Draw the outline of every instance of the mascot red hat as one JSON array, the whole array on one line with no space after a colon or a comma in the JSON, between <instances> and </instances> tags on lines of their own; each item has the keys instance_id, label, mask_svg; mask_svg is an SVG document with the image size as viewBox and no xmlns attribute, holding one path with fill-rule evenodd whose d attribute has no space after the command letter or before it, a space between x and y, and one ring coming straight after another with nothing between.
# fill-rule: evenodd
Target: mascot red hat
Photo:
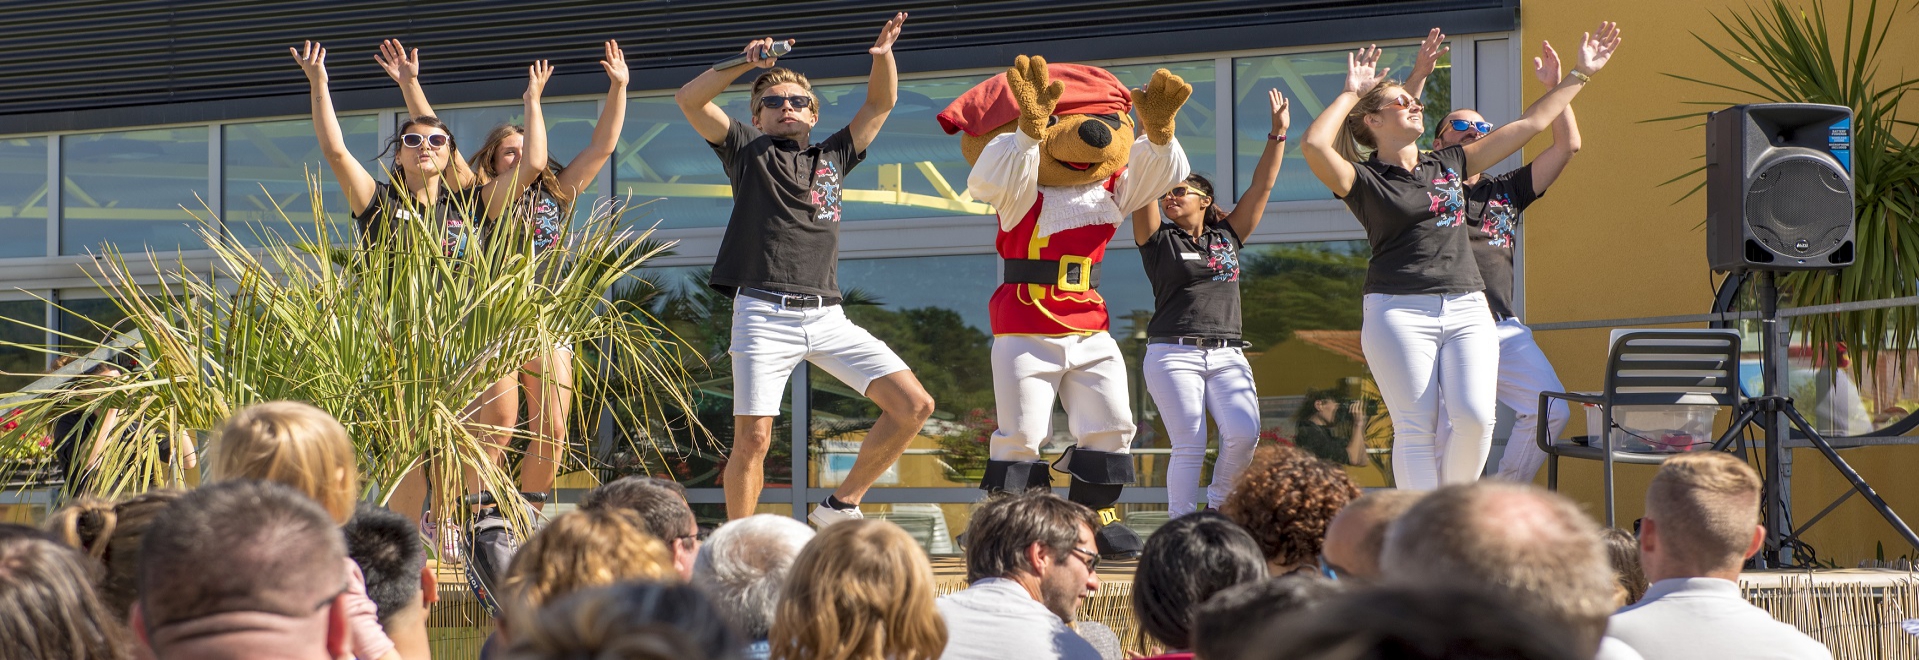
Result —
<instances>
[{"instance_id":1,"label":"mascot red hat","mask_svg":"<svg viewBox=\"0 0 1919 660\"><path fill-rule=\"evenodd\" d=\"M1048 65L1047 69L1051 79L1064 83L1064 93L1055 107L1055 115L1090 115L1103 114L1124 115L1133 108L1129 89L1111 73L1101 68L1069 63ZM1007 82L1006 74L1002 72L963 93L936 117L947 135L963 131L975 138L1020 118L1020 110Z\"/></svg>"}]
</instances>

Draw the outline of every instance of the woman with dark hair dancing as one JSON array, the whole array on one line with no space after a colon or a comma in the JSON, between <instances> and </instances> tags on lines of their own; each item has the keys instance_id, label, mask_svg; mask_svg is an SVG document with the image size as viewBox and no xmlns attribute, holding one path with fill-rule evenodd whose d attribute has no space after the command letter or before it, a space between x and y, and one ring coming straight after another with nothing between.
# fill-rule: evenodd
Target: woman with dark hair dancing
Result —
<instances>
[{"instance_id":1,"label":"woman with dark hair dancing","mask_svg":"<svg viewBox=\"0 0 1919 660\"><path fill-rule=\"evenodd\" d=\"M1316 177L1344 201L1366 230L1373 249L1365 284L1362 348L1394 425L1393 469L1397 487L1425 490L1478 479L1491 448L1499 356L1497 333L1465 228L1464 180L1508 157L1550 124L1611 57L1621 40L1617 25L1607 21L1583 39L1574 69L1505 129L1468 144L1422 154L1415 143L1424 133L1422 104L1377 67L1380 49L1367 46L1349 57L1349 73L1343 92L1332 100L1307 131L1302 152ZM1445 415L1454 430L1447 447L1434 444L1440 415ZM1360 148L1371 150L1371 157L1361 159Z\"/></svg>"},{"instance_id":2,"label":"woman with dark hair dancing","mask_svg":"<svg viewBox=\"0 0 1919 660\"><path fill-rule=\"evenodd\" d=\"M1260 222L1281 165L1286 134L1290 121L1289 102L1276 90L1269 90L1272 128L1249 187L1229 214L1217 206L1212 182L1195 173L1161 197L1159 204L1133 212L1133 232L1157 304L1148 328L1149 344L1143 367L1144 380L1170 436L1172 452L1167 475L1169 514L1175 517L1196 511L1201 501L1200 477L1207 446L1206 421L1209 411L1219 428L1220 441L1211 484L1204 493L1206 502L1215 510L1222 504L1251 457L1260 429L1259 405L1252 372L1242 352L1240 301L1240 247Z\"/></svg>"}]
</instances>

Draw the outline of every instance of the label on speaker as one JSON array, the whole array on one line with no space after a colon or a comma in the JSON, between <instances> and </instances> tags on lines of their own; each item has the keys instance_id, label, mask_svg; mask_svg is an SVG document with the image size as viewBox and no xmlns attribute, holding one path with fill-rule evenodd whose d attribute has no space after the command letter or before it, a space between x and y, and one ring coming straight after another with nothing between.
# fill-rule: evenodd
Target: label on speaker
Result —
<instances>
[{"instance_id":1,"label":"label on speaker","mask_svg":"<svg viewBox=\"0 0 1919 660\"><path fill-rule=\"evenodd\" d=\"M1850 155L1850 131L1851 117L1838 121L1829 129L1827 138L1828 150L1846 172L1850 174L1852 165Z\"/></svg>"}]
</instances>

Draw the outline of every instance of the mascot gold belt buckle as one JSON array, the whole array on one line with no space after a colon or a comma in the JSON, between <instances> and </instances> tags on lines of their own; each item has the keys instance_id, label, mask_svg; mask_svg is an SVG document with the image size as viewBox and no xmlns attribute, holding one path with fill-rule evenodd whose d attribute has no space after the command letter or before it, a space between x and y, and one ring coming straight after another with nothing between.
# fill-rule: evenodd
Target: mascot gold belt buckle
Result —
<instances>
[{"instance_id":1,"label":"mascot gold belt buckle","mask_svg":"<svg viewBox=\"0 0 1919 660\"><path fill-rule=\"evenodd\" d=\"M1062 291L1073 292L1083 292L1091 289L1090 274L1092 261L1089 257L1077 256L1062 256L1059 260L1059 273L1056 287Z\"/></svg>"}]
</instances>

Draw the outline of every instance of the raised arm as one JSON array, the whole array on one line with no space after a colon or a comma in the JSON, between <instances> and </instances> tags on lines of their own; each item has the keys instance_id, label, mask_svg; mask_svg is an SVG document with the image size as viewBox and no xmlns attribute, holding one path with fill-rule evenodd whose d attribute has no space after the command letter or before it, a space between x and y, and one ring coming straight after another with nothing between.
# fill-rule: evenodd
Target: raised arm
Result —
<instances>
[{"instance_id":1,"label":"raised arm","mask_svg":"<svg viewBox=\"0 0 1919 660\"><path fill-rule=\"evenodd\" d=\"M1349 55L1348 74L1343 91L1330 102L1308 128L1301 151L1315 177L1338 197L1343 197L1350 193L1357 176L1353 164L1341 155L1337 146L1341 126L1348 115L1358 103L1359 97L1383 79L1390 69L1375 69L1381 52L1376 46L1369 46Z\"/></svg>"},{"instance_id":2,"label":"raised arm","mask_svg":"<svg viewBox=\"0 0 1919 660\"><path fill-rule=\"evenodd\" d=\"M1468 171L1465 175L1484 171L1517 151L1558 117L1589 79L1605 65L1622 40L1616 23L1603 22L1597 32L1583 35L1577 63L1570 74L1561 80L1539 99L1529 106L1521 118L1464 147Z\"/></svg>"},{"instance_id":3,"label":"raised arm","mask_svg":"<svg viewBox=\"0 0 1919 660\"><path fill-rule=\"evenodd\" d=\"M605 54L601 63L609 78L610 85L604 105L590 142L562 171L558 178L561 190L555 192L573 200L592 183L616 149L623 126L626 104L626 96L630 75L623 53L616 41L610 40L604 43Z\"/></svg>"},{"instance_id":4,"label":"raised arm","mask_svg":"<svg viewBox=\"0 0 1919 660\"><path fill-rule=\"evenodd\" d=\"M312 121L323 156L338 181L354 215L360 214L372 203L377 184L361 163L353 157L346 145L330 95L325 61L326 51L318 42L306 41L301 49L289 48L290 53L295 57L309 81Z\"/></svg>"},{"instance_id":5,"label":"raised arm","mask_svg":"<svg viewBox=\"0 0 1919 660\"><path fill-rule=\"evenodd\" d=\"M436 116L419 81L420 67L420 56L417 48L409 50L397 39L389 39L382 42L379 52L375 54L376 63L400 86L409 115L413 117ZM455 150L450 159L452 169L448 181L454 189L464 189L472 186L476 178L463 156Z\"/></svg>"},{"instance_id":6,"label":"raised arm","mask_svg":"<svg viewBox=\"0 0 1919 660\"><path fill-rule=\"evenodd\" d=\"M855 149L863 152L876 137L882 126L897 102L897 72L893 46L899 35L907 13L900 12L887 22L869 53L873 58L865 101L856 113L849 126Z\"/></svg>"},{"instance_id":7,"label":"raised arm","mask_svg":"<svg viewBox=\"0 0 1919 660\"><path fill-rule=\"evenodd\" d=\"M523 94L524 134L520 157L510 180L506 179L507 172L498 172L499 176L488 182L485 189L489 216L503 212L512 200L522 194L535 182L539 180L548 163L547 139L541 104L544 86L550 78L553 68L547 60L538 60L528 67L529 85Z\"/></svg>"},{"instance_id":8,"label":"raised arm","mask_svg":"<svg viewBox=\"0 0 1919 660\"><path fill-rule=\"evenodd\" d=\"M1449 46L1445 46L1446 35L1441 32L1439 28L1433 28L1422 42L1419 49L1415 65L1404 84L1406 91L1416 99L1422 99L1423 88L1427 80L1436 68L1436 64L1439 58L1449 51Z\"/></svg>"},{"instance_id":9,"label":"raised arm","mask_svg":"<svg viewBox=\"0 0 1919 660\"><path fill-rule=\"evenodd\" d=\"M1255 231L1261 220L1283 161L1284 140L1290 125L1290 103L1277 89L1271 89L1268 94L1271 105L1271 134L1282 139L1268 139L1253 174L1249 188L1236 202L1233 210L1225 219L1242 243Z\"/></svg>"},{"instance_id":10,"label":"raised arm","mask_svg":"<svg viewBox=\"0 0 1919 660\"><path fill-rule=\"evenodd\" d=\"M1143 206L1131 214L1133 234L1136 246L1143 246L1163 222L1159 203L1151 203Z\"/></svg>"},{"instance_id":11,"label":"raised arm","mask_svg":"<svg viewBox=\"0 0 1919 660\"><path fill-rule=\"evenodd\" d=\"M751 68L772 68L778 59L771 55L772 38L761 38L748 43L742 51L749 57L747 62L723 70L709 69L703 71L676 92L674 99L697 133L709 143L718 144L725 139L731 120L713 101L742 73ZM790 39L786 41L790 45L795 41Z\"/></svg>"},{"instance_id":12,"label":"raised arm","mask_svg":"<svg viewBox=\"0 0 1919 660\"><path fill-rule=\"evenodd\" d=\"M1581 138L1575 121L1573 108L1569 106L1552 122L1554 144L1532 162L1531 173L1535 196L1542 195L1563 171L1581 148ZM1548 43L1543 45L1542 56L1534 59L1536 77L1549 86L1561 78L1559 59Z\"/></svg>"}]
</instances>

